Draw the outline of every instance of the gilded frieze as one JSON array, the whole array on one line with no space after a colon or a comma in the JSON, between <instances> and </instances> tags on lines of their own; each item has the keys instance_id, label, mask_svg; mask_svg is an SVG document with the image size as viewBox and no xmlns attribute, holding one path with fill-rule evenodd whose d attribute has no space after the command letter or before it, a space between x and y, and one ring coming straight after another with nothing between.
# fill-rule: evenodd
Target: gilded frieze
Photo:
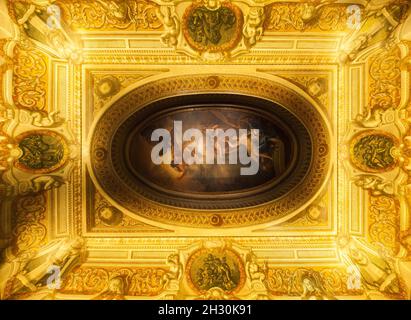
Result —
<instances>
[{"instance_id":1,"label":"gilded frieze","mask_svg":"<svg viewBox=\"0 0 411 320\"><path fill-rule=\"evenodd\" d=\"M110 290L115 292L114 286L121 290L116 294L122 296L126 295L133 296L156 296L164 290L164 284L163 280L166 273L165 268L125 267L81 267L76 269L68 275L63 284L60 292L68 294L73 294L73 293L90 295L94 297L100 296L104 293L112 299L115 294L106 294Z\"/></svg>"},{"instance_id":2,"label":"gilded frieze","mask_svg":"<svg viewBox=\"0 0 411 320\"><path fill-rule=\"evenodd\" d=\"M160 31L164 28L161 20L157 17L157 13L159 6L155 3L151 1L140 0L114 1L89 1L75 0L73 1L56 1L56 3L61 9L61 14L64 20L72 30L80 31L85 30L92 31L96 30L103 31L123 30L134 31Z\"/></svg>"},{"instance_id":3,"label":"gilded frieze","mask_svg":"<svg viewBox=\"0 0 411 320\"><path fill-rule=\"evenodd\" d=\"M308 299L314 296L319 299L335 299L335 296L340 295L358 295L363 293L361 288L353 289L348 289L346 284L349 276L346 269L340 268L279 268L269 268L267 275L267 283L270 293L274 295L282 295L301 296Z\"/></svg>"},{"instance_id":4,"label":"gilded frieze","mask_svg":"<svg viewBox=\"0 0 411 320\"><path fill-rule=\"evenodd\" d=\"M327 3L315 5L314 3L274 3L266 6L266 14L267 18L265 22L265 30L275 32L310 31L331 32L346 31L348 28L347 22L348 18L351 14L349 10L347 10L348 5L342 4L327 4Z\"/></svg>"}]
</instances>

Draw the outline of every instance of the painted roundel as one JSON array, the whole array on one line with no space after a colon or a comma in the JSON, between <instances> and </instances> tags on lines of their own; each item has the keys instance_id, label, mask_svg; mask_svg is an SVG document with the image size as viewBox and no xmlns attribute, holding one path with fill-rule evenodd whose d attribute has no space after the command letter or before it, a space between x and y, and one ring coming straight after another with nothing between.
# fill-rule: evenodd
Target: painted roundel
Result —
<instances>
[{"instance_id":1,"label":"painted roundel","mask_svg":"<svg viewBox=\"0 0 411 320\"><path fill-rule=\"evenodd\" d=\"M68 156L68 146L64 138L60 135L52 131L46 130L39 130L37 131L31 131L22 134L16 138L21 154L15 164L16 167L22 170L33 173L47 173L52 172L60 168L66 163Z\"/></svg>"},{"instance_id":2,"label":"painted roundel","mask_svg":"<svg viewBox=\"0 0 411 320\"><path fill-rule=\"evenodd\" d=\"M366 131L357 135L352 141L350 150L352 163L362 171L375 173L388 171L393 169L397 165L397 160L395 154L398 143L396 138L390 134L382 131Z\"/></svg>"},{"instance_id":3,"label":"painted roundel","mask_svg":"<svg viewBox=\"0 0 411 320\"><path fill-rule=\"evenodd\" d=\"M236 46L241 38L241 34L243 23L243 14L239 8L229 2L218 3L218 1L208 1L208 4L193 4L187 8L183 17L183 32L186 40L191 47L199 51L218 52L229 50Z\"/></svg>"},{"instance_id":4,"label":"painted roundel","mask_svg":"<svg viewBox=\"0 0 411 320\"><path fill-rule=\"evenodd\" d=\"M204 293L211 289L218 288L226 293L233 293L239 290L244 284L246 276L242 259L233 250L225 249L200 249L191 255L186 265L188 284L196 291L200 293Z\"/></svg>"},{"instance_id":5,"label":"painted roundel","mask_svg":"<svg viewBox=\"0 0 411 320\"><path fill-rule=\"evenodd\" d=\"M273 82L245 76L211 75L169 78L141 86L118 100L104 112L96 122L90 138L90 166L92 179L111 199L124 209L146 218L173 224L198 227L225 227L255 224L290 216L308 205L325 183L330 170L329 127L320 114L306 101L285 87Z\"/></svg>"}]
</instances>

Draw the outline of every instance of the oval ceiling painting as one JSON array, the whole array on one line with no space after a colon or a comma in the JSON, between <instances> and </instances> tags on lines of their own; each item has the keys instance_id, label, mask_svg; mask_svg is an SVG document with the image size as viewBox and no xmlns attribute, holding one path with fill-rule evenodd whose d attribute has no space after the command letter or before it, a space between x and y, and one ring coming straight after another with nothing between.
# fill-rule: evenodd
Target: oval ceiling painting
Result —
<instances>
[{"instance_id":1,"label":"oval ceiling painting","mask_svg":"<svg viewBox=\"0 0 411 320\"><path fill-rule=\"evenodd\" d=\"M123 123L114 135L111 155L119 165L117 174L126 177L130 187L139 189L147 197L158 202L177 206L204 209L242 207L248 202L261 203L285 194L304 176L311 160L311 141L307 130L295 116L279 105L257 98L223 94L202 94L180 96L159 100L136 112Z\"/></svg>"},{"instance_id":2,"label":"oval ceiling painting","mask_svg":"<svg viewBox=\"0 0 411 320\"><path fill-rule=\"evenodd\" d=\"M311 104L284 86L268 81L249 77L199 76L166 79L141 86L125 95L104 110L94 125L90 139L90 176L106 197L131 213L161 222L198 227L216 226L223 227L256 224L286 216L307 205L323 185L330 170L329 160L329 128L323 118Z\"/></svg>"},{"instance_id":3,"label":"oval ceiling painting","mask_svg":"<svg viewBox=\"0 0 411 320\"><path fill-rule=\"evenodd\" d=\"M188 106L152 117L131 134L127 142L126 156L129 167L134 174L148 185L168 192L186 194L204 195L224 193L237 193L277 182L292 169L297 151L295 138L289 129L268 114L263 114L237 106L214 103L202 105ZM157 142L154 138L157 128L164 128L165 132L161 139L169 140L169 155L164 154L165 146L164 141ZM251 132L254 128L258 132L255 136L255 150L250 150L253 148ZM245 140L241 141L240 132L244 132ZM240 149L245 151L244 156L239 155ZM188 136L190 130L195 134ZM255 159L250 155L255 152ZM160 161L152 161L157 157ZM180 157L182 161L176 161Z\"/></svg>"}]
</instances>

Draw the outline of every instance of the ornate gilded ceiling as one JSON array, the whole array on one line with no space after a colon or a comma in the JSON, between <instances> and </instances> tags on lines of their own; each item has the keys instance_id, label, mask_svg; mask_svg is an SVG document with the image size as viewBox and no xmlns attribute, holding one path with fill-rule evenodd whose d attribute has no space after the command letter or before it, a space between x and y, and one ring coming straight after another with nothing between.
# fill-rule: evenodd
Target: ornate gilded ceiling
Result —
<instances>
[{"instance_id":1,"label":"ornate gilded ceiling","mask_svg":"<svg viewBox=\"0 0 411 320\"><path fill-rule=\"evenodd\" d=\"M104 193L130 211L148 218L157 219L163 222L196 227L207 227L214 224L213 219L218 219L220 227L242 226L276 220L290 213L294 213L310 203L312 199L322 188L330 170L329 143L330 132L325 119L309 104L282 86L255 78L238 75L200 76L188 75L149 83L138 88L120 99L97 119L92 131L93 135L89 141L90 149L90 174ZM218 99L217 92L235 92L242 95L249 94L271 99L288 107L290 113L278 106L267 105L266 109L279 114L289 122L298 142L298 162L291 173L282 178L282 183L264 190L258 189L249 196L243 182L238 182L242 194L228 201L228 192L224 190L218 194L202 193L202 202L188 190L181 192L182 196L172 197L170 192L160 192L158 187L167 185L167 173L157 180L158 188L148 188L133 179L133 175L121 158L124 153L124 145L130 131L142 121L156 112L154 106L145 108L139 116L137 105L146 105L146 100L157 100L157 110L168 111L163 101L156 99L182 93L186 95L212 91L216 96L205 95L202 101L212 101L214 111L228 116L227 112L220 111L216 105ZM140 199L140 194L151 200L173 206L174 208L160 206ZM254 111L261 113L265 110L264 102L255 102ZM144 154L144 143L140 141L133 157L134 160L138 154ZM174 191L185 183L184 179L178 178L176 185L170 190ZM148 172L162 169L147 166L144 170ZM151 162L149 156L147 161L141 160L140 167ZM242 210L221 210L215 213L215 209L233 209L242 207ZM196 189L192 182L186 189ZM194 98L185 100L192 103L199 99ZM235 104L234 97L225 99ZM184 101L176 101L177 105L184 105ZM202 181L202 186L212 182ZM213 186L213 190L218 191L218 186ZM240 97L236 101L247 100ZM193 118L193 111L191 107L190 114ZM205 114L197 116L202 119ZM213 81L210 87L210 76ZM216 120L211 118L213 125ZM263 117L269 118L269 113ZM309 135L317 137L312 139ZM284 110L275 111L280 108Z\"/></svg>"},{"instance_id":2,"label":"ornate gilded ceiling","mask_svg":"<svg viewBox=\"0 0 411 320\"><path fill-rule=\"evenodd\" d=\"M2 0L0 14L0 82L0 242L3 258L0 267L0 299L382 299L410 299L411 286L410 149L410 69L411 23L409 2L400 0L220 1L66 0ZM154 166L149 160L150 141L144 136L155 124L169 125L179 118L196 127L256 125L265 132L259 175L248 179L229 175L230 171L198 166ZM271 162L272 154L278 155L278 162Z\"/></svg>"}]
</instances>

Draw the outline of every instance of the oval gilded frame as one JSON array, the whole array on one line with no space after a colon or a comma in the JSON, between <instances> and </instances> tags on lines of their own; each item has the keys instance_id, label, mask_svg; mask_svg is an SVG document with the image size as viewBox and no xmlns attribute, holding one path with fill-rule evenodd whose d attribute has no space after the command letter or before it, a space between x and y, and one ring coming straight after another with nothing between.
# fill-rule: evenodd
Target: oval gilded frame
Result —
<instances>
[{"instance_id":1,"label":"oval gilded frame","mask_svg":"<svg viewBox=\"0 0 411 320\"><path fill-rule=\"evenodd\" d=\"M263 78L243 75L226 75L205 74L201 75L187 75L165 78L144 84L127 93L103 111L93 125L89 137L89 145L90 159L88 165L93 182L118 206L136 215L148 220L157 221L164 224L200 228L223 228L247 226L261 224L281 219L289 215L294 215L312 202L323 188L331 171L331 160L330 149L331 131L327 120L308 100L283 84ZM282 197L260 205L252 205L241 208L218 210L181 208L155 202L130 189L114 172L110 154L112 138L118 127L133 113L154 101L168 97L187 94L204 93L231 93L247 95L270 100L286 108L296 116L304 125L312 137L313 145L311 165L306 175L299 184Z\"/></svg>"},{"instance_id":2,"label":"oval gilded frame","mask_svg":"<svg viewBox=\"0 0 411 320\"><path fill-rule=\"evenodd\" d=\"M217 10L222 7L229 9L236 17L236 23L233 35L229 41L220 45L208 45L204 46L194 41L191 36L189 30L189 19L194 10L201 7L208 8L201 3L194 3L188 7L184 13L183 18L183 31L184 37L189 45L194 49L200 52L206 51L211 53L224 52L228 51L234 48L241 40L244 21L242 12L240 8L227 1L222 3L218 8L214 9Z\"/></svg>"}]
</instances>

